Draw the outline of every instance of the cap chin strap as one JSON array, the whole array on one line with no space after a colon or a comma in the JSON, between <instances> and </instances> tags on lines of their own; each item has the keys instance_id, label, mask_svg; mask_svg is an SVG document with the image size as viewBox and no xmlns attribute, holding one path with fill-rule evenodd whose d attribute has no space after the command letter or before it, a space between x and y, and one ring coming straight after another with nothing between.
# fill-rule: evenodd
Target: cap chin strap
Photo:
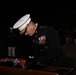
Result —
<instances>
[{"instance_id":1,"label":"cap chin strap","mask_svg":"<svg viewBox=\"0 0 76 75\"><path fill-rule=\"evenodd\" d=\"M20 32L20 34L23 34L25 31L27 26L25 26Z\"/></svg>"}]
</instances>

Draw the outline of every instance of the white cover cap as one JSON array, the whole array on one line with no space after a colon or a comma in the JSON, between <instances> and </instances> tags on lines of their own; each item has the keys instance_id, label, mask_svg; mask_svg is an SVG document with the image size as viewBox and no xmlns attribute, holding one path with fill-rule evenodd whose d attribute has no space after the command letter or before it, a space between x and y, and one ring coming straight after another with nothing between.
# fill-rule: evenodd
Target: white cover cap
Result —
<instances>
[{"instance_id":1,"label":"white cover cap","mask_svg":"<svg viewBox=\"0 0 76 75\"><path fill-rule=\"evenodd\" d=\"M19 30L20 31L25 28L27 27L27 26L30 22L31 21L30 14L27 14L25 15L21 18L14 24L13 28L16 29L18 28Z\"/></svg>"}]
</instances>

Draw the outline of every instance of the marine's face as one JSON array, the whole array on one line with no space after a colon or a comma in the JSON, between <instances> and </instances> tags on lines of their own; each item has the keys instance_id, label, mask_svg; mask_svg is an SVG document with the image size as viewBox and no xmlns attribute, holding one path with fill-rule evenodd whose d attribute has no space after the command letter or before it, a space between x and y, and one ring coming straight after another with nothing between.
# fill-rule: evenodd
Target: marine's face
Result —
<instances>
[{"instance_id":1,"label":"marine's face","mask_svg":"<svg viewBox=\"0 0 76 75\"><path fill-rule=\"evenodd\" d=\"M31 23L29 26L28 24L25 34L26 35L32 36L34 32L34 27Z\"/></svg>"}]
</instances>

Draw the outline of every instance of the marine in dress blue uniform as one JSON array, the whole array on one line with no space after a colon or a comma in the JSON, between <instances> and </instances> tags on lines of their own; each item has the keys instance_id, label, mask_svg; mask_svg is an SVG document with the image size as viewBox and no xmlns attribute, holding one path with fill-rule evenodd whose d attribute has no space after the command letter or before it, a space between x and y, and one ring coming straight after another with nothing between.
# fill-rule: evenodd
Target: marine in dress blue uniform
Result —
<instances>
[{"instance_id":1,"label":"marine in dress blue uniform","mask_svg":"<svg viewBox=\"0 0 76 75\"><path fill-rule=\"evenodd\" d=\"M60 41L56 30L52 27L47 25L48 26L43 26L42 24L42 26L36 23L37 24L33 24L38 26L37 27L34 33L31 37L32 37L32 47L33 47L31 55L33 55L28 57L31 58L34 60L37 60L35 61L37 65L47 65L48 67L48 65L52 66L50 65L55 66L62 66L67 67L68 65L67 59L66 59L65 55L60 47ZM24 33L26 28L27 28L28 24L29 26L31 21L30 14L28 14L24 16L15 23L13 27L14 29L18 28L20 32L20 34L23 34Z\"/></svg>"}]
</instances>

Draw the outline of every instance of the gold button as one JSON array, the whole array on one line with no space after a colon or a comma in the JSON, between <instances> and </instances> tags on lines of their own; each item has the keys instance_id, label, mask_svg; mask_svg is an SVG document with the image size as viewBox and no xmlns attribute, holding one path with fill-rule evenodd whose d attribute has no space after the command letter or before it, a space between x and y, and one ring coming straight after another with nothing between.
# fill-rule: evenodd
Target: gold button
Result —
<instances>
[{"instance_id":1,"label":"gold button","mask_svg":"<svg viewBox=\"0 0 76 75\"><path fill-rule=\"evenodd\" d=\"M56 59L53 60L56 61Z\"/></svg>"},{"instance_id":2,"label":"gold button","mask_svg":"<svg viewBox=\"0 0 76 75\"><path fill-rule=\"evenodd\" d=\"M37 35L34 36L37 37Z\"/></svg>"},{"instance_id":3,"label":"gold button","mask_svg":"<svg viewBox=\"0 0 76 75\"><path fill-rule=\"evenodd\" d=\"M40 51L42 52L42 48Z\"/></svg>"},{"instance_id":4,"label":"gold button","mask_svg":"<svg viewBox=\"0 0 76 75\"><path fill-rule=\"evenodd\" d=\"M48 46L45 46L45 49L48 49Z\"/></svg>"},{"instance_id":5,"label":"gold button","mask_svg":"<svg viewBox=\"0 0 76 75\"><path fill-rule=\"evenodd\" d=\"M32 40L32 42L35 42L35 40Z\"/></svg>"},{"instance_id":6,"label":"gold button","mask_svg":"<svg viewBox=\"0 0 76 75\"><path fill-rule=\"evenodd\" d=\"M34 32L37 33L37 31Z\"/></svg>"}]
</instances>

